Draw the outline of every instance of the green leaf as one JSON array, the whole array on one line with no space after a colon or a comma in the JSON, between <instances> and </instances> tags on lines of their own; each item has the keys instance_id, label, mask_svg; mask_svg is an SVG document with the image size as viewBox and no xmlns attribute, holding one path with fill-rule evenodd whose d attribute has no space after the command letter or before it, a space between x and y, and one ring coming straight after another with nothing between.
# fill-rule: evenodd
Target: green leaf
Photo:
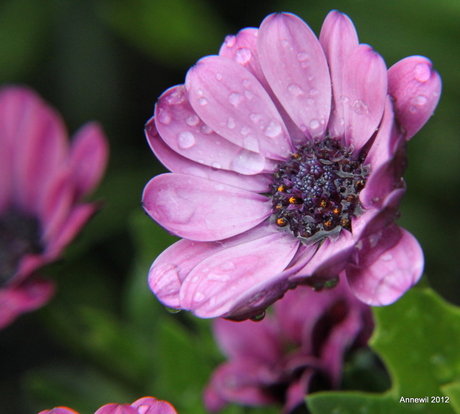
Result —
<instances>
[{"instance_id":1,"label":"green leaf","mask_svg":"<svg viewBox=\"0 0 460 414\"><path fill-rule=\"evenodd\" d=\"M332 413L336 414L359 413L449 413L458 412L460 397L460 350L458 346L460 342L460 308L447 303L431 289L418 287L410 290L402 299L390 306L373 309L376 322L376 328L370 344L384 362L389 371L392 381L392 388L383 394L376 394L357 392L324 392L308 396L307 404L313 414ZM425 399L416 403L409 398L418 398Z\"/></svg>"}]
</instances>

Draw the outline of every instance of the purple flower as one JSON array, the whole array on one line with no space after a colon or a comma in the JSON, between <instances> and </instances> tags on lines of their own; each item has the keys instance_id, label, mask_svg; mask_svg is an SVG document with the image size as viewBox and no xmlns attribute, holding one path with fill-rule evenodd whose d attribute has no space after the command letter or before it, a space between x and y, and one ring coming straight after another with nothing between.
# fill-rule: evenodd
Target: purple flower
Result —
<instances>
[{"instance_id":1,"label":"purple flower","mask_svg":"<svg viewBox=\"0 0 460 414\"><path fill-rule=\"evenodd\" d=\"M423 267L423 255L419 244L411 234L394 223L405 188L402 175L406 167L406 143L432 115L440 96L441 81L428 59L417 55L403 59L388 70L381 56L364 44L359 44L355 28L348 17L333 10L325 20L318 40L309 27L297 16L283 13L269 15L258 29L248 28L226 38L218 56L206 56L188 71L185 84L170 88L159 98L154 116L146 125L147 140L155 154L172 172L155 177L144 188L143 205L147 213L170 232L183 238L161 254L152 265L149 275L150 286L161 302L170 307L190 310L200 317L224 317L238 319L252 318L297 284L309 284L319 288L329 279L346 279L353 293L366 304L384 305L394 302L420 278Z\"/></svg>"},{"instance_id":2,"label":"purple flower","mask_svg":"<svg viewBox=\"0 0 460 414\"><path fill-rule=\"evenodd\" d=\"M65 247L75 236L96 210L96 205L79 202L83 197L94 189L104 171L108 154L107 142L99 126L94 123L87 124L78 131L70 146L64 124L58 114L31 90L23 87L8 86L0 90L0 328L7 326L20 314L40 307L50 299L54 289L52 283L38 276L36 271L45 264L57 259Z\"/></svg>"},{"instance_id":3,"label":"purple flower","mask_svg":"<svg viewBox=\"0 0 460 414\"><path fill-rule=\"evenodd\" d=\"M272 313L259 323L248 321L238 323L219 318L214 321L214 331L217 342L228 360L216 369L204 393L205 407L212 412L216 412L229 402L254 406L280 403L284 405L283 413L289 413L304 401L305 395L315 383L321 389L339 388L340 383L344 353L351 348L365 345L372 331L373 325L370 307L355 298L344 282L335 288L325 291L320 294L307 287L300 287L287 293L283 299L274 304Z\"/></svg>"},{"instance_id":4,"label":"purple flower","mask_svg":"<svg viewBox=\"0 0 460 414\"><path fill-rule=\"evenodd\" d=\"M174 408L170 403L150 397L145 397L135 401L135 402L130 405L124 404L107 404L98 409L94 414L178 414ZM62 407L57 407L53 409L42 411L38 414L79 414L70 408Z\"/></svg>"}]
</instances>

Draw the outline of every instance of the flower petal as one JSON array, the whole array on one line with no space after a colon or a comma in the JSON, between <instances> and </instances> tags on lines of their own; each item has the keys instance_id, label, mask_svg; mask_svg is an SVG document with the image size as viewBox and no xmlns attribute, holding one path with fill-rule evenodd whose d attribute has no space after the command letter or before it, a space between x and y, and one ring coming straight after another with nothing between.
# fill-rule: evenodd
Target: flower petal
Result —
<instances>
[{"instance_id":1,"label":"flower petal","mask_svg":"<svg viewBox=\"0 0 460 414\"><path fill-rule=\"evenodd\" d=\"M373 50L370 46L362 44L355 48L348 58L344 68L342 89L344 94L338 98L343 102L344 114L345 136L348 145L353 145L355 151L359 151L374 133L381 122L385 106L387 93L387 72L385 63L380 55Z\"/></svg>"},{"instance_id":2,"label":"flower petal","mask_svg":"<svg viewBox=\"0 0 460 414\"><path fill-rule=\"evenodd\" d=\"M365 303L375 306L387 305L392 303L398 299L411 287L419 280L423 271L424 261L422 249L414 236L404 229L398 229L401 233L401 237L397 243L392 247L382 252L377 258L367 259L362 263L348 266L346 270L347 278L351 289L358 298ZM374 260L372 264L368 265L368 260ZM368 252L373 256L371 251Z\"/></svg>"},{"instance_id":3,"label":"flower petal","mask_svg":"<svg viewBox=\"0 0 460 414\"><path fill-rule=\"evenodd\" d=\"M331 102L331 89L329 72L325 56L317 38L308 26L297 15L283 14L271 14L262 22L258 36L258 46L260 62L265 76L271 88L287 112L299 128L309 137L320 137L324 135L329 118Z\"/></svg>"},{"instance_id":4,"label":"flower petal","mask_svg":"<svg viewBox=\"0 0 460 414\"><path fill-rule=\"evenodd\" d=\"M265 157L280 160L287 158L292 152L289 135L283 121L274 104L263 87L253 75L233 60L219 56L209 56L202 59L187 72L186 85L190 102L193 108L206 125L231 142L241 147L254 152L258 152Z\"/></svg>"},{"instance_id":5,"label":"flower petal","mask_svg":"<svg viewBox=\"0 0 460 414\"><path fill-rule=\"evenodd\" d=\"M147 213L160 224L173 233L181 237L201 241L221 240L243 232L254 227L268 217L271 213L271 207L267 198L261 195L225 184L212 181L201 177L173 173L156 176L146 186L143 193L143 206Z\"/></svg>"},{"instance_id":6,"label":"flower petal","mask_svg":"<svg viewBox=\"0 0 460 414\"><path fill-rule=\"evenodd\" d=\"M154 125L154 117L146 125L145 130L148 142L152 150L159 160L172 172L184 174L206 178L210 180L220 182L258 193L265 193L269 191L271 180L270 176L267 174L245 175L232 171L217 169L201 164L195 162L180 155L169 147L159 136ZM247 161L241 163L242 168L246 165L251 165L252 161L249 156L253 154L257 157L260 155L246 150L242 150L241 156L245 151L248 156ZM271 170L274 166L268 167L270 161L265 158L265 165Z\"/></svg>"},{"instance_id":7,"label":"flower petal","mask_svg":"<svg viewBox=\"0 0 460 414\"><path fill-rule=\"evenodd\" d=\"M395 106L397 118L406 134L406 139L409 140L427 121L434 111L440 98L441 88L441 79L438 73L432 68L432 64L430 60L421 56L412 56L401 60L392 66L388 72L389 92L395 99Z\"/></svg>"},{"instance_id":8,"label":"flower petal","mask_svg":"<svg viewBox=\"0 0 460 414\"><path fill-rule=\"evenodd\" d=\"M344 114L344 102L339 98L343 96L343 71L346 63L350 55L359 44L357 34L354 25L348 16L333 9L327 16L323 24L319 38L328 62L331 76L332 88L333 106L328 128L330 136L339 137L343 136L345 131Z\"/></svg>"},{"instance_id":9,"label":"flower petal","mask_svg":"<svg viewBox=\"0 0 460 414\"><path fill-rule=\"evenodd\" d=\"M99 408L94 414L139 414L137 410L137 409L128 405L111 403L112 404L107 404Z\"/></svg>"},{"instance_id":10,"label":"flower petal","mask_svg":"<svg viewBox=\"0 0 460 414\"><path fill-rule=\"evenodd\" d=\"M283 285L274 292L270 290L270 286L285 283L285 278L278 280L279 276L287 266L298 248L298 241L289 234L276 231L267 230L266 235L256 239L230 247L218 252L199 263L189 274L182 285L180 296L182 308L191 310L198 316L207 318L220 316L229 317L239 317L241 313L250 314L250 310L257 313L264 309L283 294L287 287ZM238 313L232 309L238 304Z\"/></svg>"},{"instance_id":11,"label":"flower petal","mask_svg":"<svg viewBox=\"0 0 460 414\"><path fill-rule=\"evenodd\" d=\"M78 199L94 190L94 189L101 179L107 164L109 151L108 144L101 127L96 123L88 123L81 128L75 135L72 141L71 147L69 164L73 175L76 186L76 191L75 198Z\"/></svg>"},{"instance_id":12,"label":"flower petal","mask_svg":"<svg viewBox=\"0 0 460 414\"><path fill-rule=\"evenodd\" d=\"M138 414L177 414L177 413L173 406L169 402L161 400L151 397L144 397L137 400L130 405L137 409Z\"/></svg>"}]
</instances>

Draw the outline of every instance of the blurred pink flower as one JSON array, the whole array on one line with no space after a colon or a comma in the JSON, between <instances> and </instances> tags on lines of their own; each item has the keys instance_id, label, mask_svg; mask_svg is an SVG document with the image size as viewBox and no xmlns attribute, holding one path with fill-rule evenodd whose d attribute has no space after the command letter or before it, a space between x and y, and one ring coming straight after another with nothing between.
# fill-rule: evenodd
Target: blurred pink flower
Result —
<instances>
[{"instance_id":1,"label":"blurred pink flower","mask_svg":"<svg viewBox=\"0 0 460 414\"><path fill-rule=\"evenodd\" d=\"M36 271L45 264L56 260L63 250L97 209L96 204L80 203L81 199L95 188L105 170L108 154L107 142L100 127L94 123L89 123L79 130L69 146L66 129L59 115L31 90L24 87L8 86L0 90L0 328L7 326L20 314L40 307L50 299L54 290L53 284L37 275Z\"/></svg>"},{"instance_id":2,"label":"blurred pink flower","mask_svg":"<svg viewBox=\"0 0 460 414\"><path fill-rule=\"evenodd\" d=\"M174 408L170 403L150 397L145 397L135 401L135 402L130 405L124 404L107 404L98 409L94 414L178 414ZM62 407L57 407L53 409L42 411L38 414L79 414L70 408Z\"/></svg>"},{"instance_id":3,"label":"blurred pink flower","mask_svg":"<svg viewBox=\"0 0 460 414\"><path fill-rule=\"evenodd\" d=\"M247 28L225 39L218 56L203 57L187 74L185 84L170 88L159 98L153 118L147 123L146 132L150 146L162 163L173 172L154 177L144 188L143 205L147 213L170 232L183 238L160 255L149 270L150 288L166 306L190 310L200 317L250 318L256 315L297 284L310 284L319 287L329 279L345 278L356 296L369 305L386 305L395 301L421 277L424 261L420 246L411 234L395 224L400 203L406 189L402 176L406 166L406 143L432 115L440 96L441 80L428 58L414 56L401 60L388 70L381 56L365 44L359 44L353 22L345 15L333 10L325 20L318 40L309 27L297 16L285 13L268 15L258 29Z\"/></svg>"},{"instance_id":4,"label":"blurred pink flower","mask_svg":"<svg viewBox=\"0 0 460 414\"><path fill-rule=\"evenodd\" d=\"M305 395L313 385L321 390L340 387L344 353L354 347L365 346L372 332L373 326L372 315L369 306L356 299L344 282L336 287L319 293L307 287L299 287L295 290L287 292L284 298L273 305L273 314L268 314L263 321L256 323L250 321L234 322L219 318L214 321L214 331L217 342L228 360L216 369L204 393L205 405L210 412L217 412L229 402L252 406L272 404L284 404L284 413L289 413L304 401Z\"/></svg>"}]
</instances>

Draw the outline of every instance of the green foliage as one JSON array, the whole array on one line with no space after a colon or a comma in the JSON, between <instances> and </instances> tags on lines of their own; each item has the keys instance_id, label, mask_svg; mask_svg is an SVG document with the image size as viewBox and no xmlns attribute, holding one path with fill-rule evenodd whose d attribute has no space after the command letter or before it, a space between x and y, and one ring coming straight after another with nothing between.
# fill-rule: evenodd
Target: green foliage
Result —
<instances>
[{"instance_id":1,"label":"green foliage","mask_svg":"<svg viewBox=\"0 0 460 414\"><path fill-rule=\"evenodd\" d=\"M374 309L376 329L371 340L371 347L379 354L389 371L392 379L392 388L383 394L374 394L358 392L335 392L314 394L307 398L307 403L313 414L394 413L448 413L459 412L460 370L460 352L458 346L460 342L460 308L450 305L429 288L413 288L401 299L393 305ZM400 402L402 398L428 398L428 402L410 403Z\"/></svg>"}]
</instances>

